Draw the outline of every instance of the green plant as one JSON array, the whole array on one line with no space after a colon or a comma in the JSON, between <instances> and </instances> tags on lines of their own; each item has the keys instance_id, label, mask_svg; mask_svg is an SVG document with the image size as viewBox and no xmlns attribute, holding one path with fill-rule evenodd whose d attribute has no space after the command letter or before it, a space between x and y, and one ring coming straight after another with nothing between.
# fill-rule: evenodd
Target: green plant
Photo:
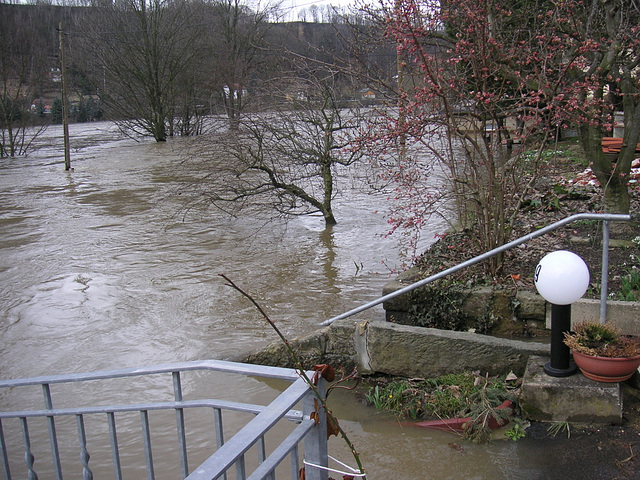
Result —
<instances>
[{"instance_id":1,"label":"green plant","mask_svg":"<svg viewBox=\"0 0 640 480\"><path fill-rule=\"evenodd\" d=\"M396 380L383 385L376 385L370 388L365 397L368 403L381 410L391 412L402 418L420 419L437 418L471 417L465 436L475 441L481 441L487 438L489 431L488 423L492 417L502 423L511 412L496 408L506 400L516 400L507 390L504 380L499 377L481 377L470 372L463 372L426 379Z\"/></svg>"},{"instance_id":2,"label":"green plant","mask_svg":"<svg viewBox=\"0 0 640 480\"><path fill-rule=\"evenodd\" d=\"M505 432L505 435L512 440L516 441L526 436L526 432L521 422L517 421L514 421L513 427Z\"/></svg>"},{"instance_id":3,"label":"green plant","mask_svg":"<svg viewBox=\"0 0 640 480\"><path fill-rule=\"evenodd\" d=\"M492 422L502 425L507 424L512 413L510 409L503 409L497 408L507 400L515 401L515 397L504 390L490 384L488 377L485 377L485 382L483 386L470 397L470 401L469 408L462 415L471 417L471 421L465 425L464 432L464 436L470 439L475 443L486 441L490 438Z\"/></svg>"},{"instance_id":4,"label":"green plant","mask_svg":"<svg viewBox=\"0 0 640 480\"><path fill-rule=\"evenodd\" d=\"M365 395L365 399L367 403L373 406L378 409L383 409L383 401L381 395L380 389L378 385L377 385L368 391Z\"/></svg>"},{"instance_id":5,"label":"green plant","mask_svg":"<svg viewBox=\"0 0 640 480\"><path fill-rule=\"evenodd\" d=\"M574 332L565 332L564 337L564 343L572 350L586 355L617 358L624 358L640 355L640 343L637 338L622 335L617 327L609 323L604 324L599 322L587 321L574 325Z\"/></svg>"},{"instance_id":6,"label":"green plant","mask_svg":"<svg viewBox=\"0 0 640 480\"><path fill-rule=\"evenodd\" d=\"M621 296L622 300L627 301L637 301L640 297L640 271L636 268L632 268L627 275L621 277Z\"/></svg>"},{"instance_id":7,"label":"green plant","mask_svg":"<svg viewBox=\"0 0 640 480\"><path fill-rule=\"evenodd\" d=\"M465 312L462 307L467 295L461 285L450 282L444 286L441 282L435 286L428 285L410 292L410 307L408 312L410 321L412 325L418 326L461 331L467 330L470 318Z\"/></svg>"},{"instance_id":8,"label":"green plant","mask_svg":"<svg viewBox=\"0 0 640 480\"><path fill-rule=\"evenodd\" d=\"M374 385L365 396L366 401L380 410L394 413L398 416L417 419L429 414L438 415L447 415L452 411L460 410L460 401L444 389L439 392L438 387L423 380L397 380L384 385Z\"/></svg>"},{"instance_id":9,"label":"green plant","mask_svg":"<svg viewBox=\"0 0 640 480\"><path fill-rule=\"evenodd\" d=\"M555 438L558 434L565 431L569 439L571 435L571 428L569 422L565 421L557 421L559 422L554 422L547 427L547 432L550 436Z\"/></svg>"},{"instance_id":10,"label":"green plant","mask_svg":"<svg viewBox=\"0 0 640 480\"><path fill-rule=\"evenodd\" d=\"M410 381L403 382L393 383L384 388L380 389L378 400L381 409L389 411L397 411L405 408L408 417L411 410L416 410L417 408L416 402L408 402L407 400L416 394L416 389L411 385Z\"/></svg>"}]
</instances>

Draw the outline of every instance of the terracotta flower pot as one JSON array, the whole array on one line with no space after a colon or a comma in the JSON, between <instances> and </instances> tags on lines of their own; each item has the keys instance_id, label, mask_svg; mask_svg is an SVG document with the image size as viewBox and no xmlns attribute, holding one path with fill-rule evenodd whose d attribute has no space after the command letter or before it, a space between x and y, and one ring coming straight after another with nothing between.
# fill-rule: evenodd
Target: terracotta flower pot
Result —
<instances>
[{"instance_id":1,"label":"terracotta flower pot","mask_svg":"<svg viewBox=\"0 0 640 480\"><path fill-rule=\"evenodd\" d=\"M573 350L573 357L575 362L582 372L585 377L601 382L620 382L630 378L640 365L640 356L621 358L615 358L586 355Z\"/></svg>"}]
</instances>

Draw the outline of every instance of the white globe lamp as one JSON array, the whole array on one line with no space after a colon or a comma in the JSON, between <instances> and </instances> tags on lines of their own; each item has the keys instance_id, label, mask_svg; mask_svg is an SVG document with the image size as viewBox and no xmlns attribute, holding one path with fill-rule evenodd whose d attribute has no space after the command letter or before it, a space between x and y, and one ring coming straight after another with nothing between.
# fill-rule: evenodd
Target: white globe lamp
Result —
<instances>
[{"instance_id":1,"label":"white globe lamp","mask_svg":"<svg viewBox=\"0 0 640 480\"><path fill-rule=\"evenodd\" d=\"M581 298L588 289L590 277L588 267L581 257L571 251L561 250L546 255L537 265L534 279L536 288L542 297L552 304L559 305L569 305Z\"/></svg>"},{"instance_id":2,"label":"white globe lamp","mask_svg":"<svg viewBox=\"0 0 640 480\"><path fill-rule=\"evenodd\" d=\"M535 271L534 282L540 295L551 304L551 349L550 362L544 365L544 370L548 375L556 377L564 377L572 375L577 371L577 367L570 359L570 350L564 343L564 333L571 330L571 304L581 298L588 288L590 279L588 267L582 258L570 251L561 250L547 254L538 264Z\"/></svg>"}]
</instances>

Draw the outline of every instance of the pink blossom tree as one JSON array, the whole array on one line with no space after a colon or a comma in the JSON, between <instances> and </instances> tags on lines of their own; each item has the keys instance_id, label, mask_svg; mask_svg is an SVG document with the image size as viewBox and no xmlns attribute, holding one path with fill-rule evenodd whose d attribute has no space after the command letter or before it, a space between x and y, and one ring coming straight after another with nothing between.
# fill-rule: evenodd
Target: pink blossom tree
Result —
<instances>
[{"instance_id":1,"label":"pink blossom tree","mask_svg":"<svg viewBox=\"0 0 640 480\"><path fill-rule=\"evenodd\" d=\"M630 205L629 175L640 137L640 4L632 0L579 1L575 0L564 0L554 4L554 9L539 13L546 16L544 39L553 46L553 54L549 60L550 66L541 76L540 86L556 82L561 87L544 93L553 98L553 113L560 121L576 126L583 151L605 193L604 211L615 213L629 213ZM619 153L605 154L601 146L603 138L612 135L615 111L622 113L623 120L621 147Z\"/></svg>"},{"instance_id":2,"label":"pink blossom tree","mask_svg":"<svg viewBox=\"0 0 640 480\"><path fill-rule=\"evenodd\" d=\"M404 214L393 217L394 228L412 228L421 223L420 215L430 212L433 184L424 189L411 149L417 145L427 149L445 170L449 181L446 191L452 195L459 225L472 230L478 252L486 251L508 242L524 200L544 167L542 152L566 127L577 127L581 144L605 190L606 210L613 212L628 212L629 205L626 181L637 142L640 123L640 98L638 94L638 12L633 2L622 0L604 1L604 8L597 8L598 2L527 0L517 2L502 0L396 0L382 8L387 36L397 43L399 68L396 113L378 140L398 142L400 154L394 172L399 190L407 206ZM624 110L625 124L623 146L618 158L613 159L602 152L601 143L612 127L613 108ZM489 273L499 273L503 259L497 256L488 266ZM426 205L423 213L417 205Z\"/></svg>"}]
</instances>

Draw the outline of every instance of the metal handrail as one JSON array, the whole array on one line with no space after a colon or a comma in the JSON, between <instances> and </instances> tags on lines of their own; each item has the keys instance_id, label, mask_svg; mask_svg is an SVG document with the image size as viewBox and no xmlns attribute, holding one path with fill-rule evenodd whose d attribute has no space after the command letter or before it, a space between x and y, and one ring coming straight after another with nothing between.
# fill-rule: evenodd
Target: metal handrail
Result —
<instances>
[{"instance_id":1,"label":"metal handrail","mask_svg":"<svg viewBox=\"0 0 640 480\"><path fill-rule=\"evenodd\" d=\"M321 325L329 325L335 321L349 317L362 312L380 304L456 272L476 264L503 252L578 220L598 220L604 222L603 235L603 249L601 301L601 319L602 323L606 318L607 282L608 262L609 228L609 221L630 221L632 216L624 214L597 214L583 213L570 216L510 242L459 264L455 266L421 280L362 305L325 321Z\"/></svg>"},{"instance_id":2,"label":"metal handrail","mask_svg":"<svg viewBox=\"0 0 640 480\"><path fill-rule=\"evenodd\" d=\"M144 367L139 367L70 374L52 375L19 379L0 380L0 388L34 385L79 382L83 381L119 378L167 373L178 371L184 372L188 371L205 370L234 373L248 375L255 375L267 378L279 379L292 381L298 379L299 375L296 370L277 367L257 365L216 360L201 360L197 361L181 362Z\"/></svg>"},{"instance_id":3,"label":"metal handrail","mask_svg":"<svg viewBox=\"0 0 640 480\"><path fill-rule=\"evenodd\" d=\"M17 448L16 444L8 445L2 425L9 426L8 422L18 421L19 425L12 424L11 433L22 430L24 462L28 479L37 479L35 453L32 449L28 422L40 418L46 419L53 469L56 480L63 480L63 475L56 422L59 417L76 417L78 432L76 447L80 450L82 478L87 480L92 478L88 437L89 432L85 430L85 417L107 415L114 473L116 479L123 479L115 415L127 412L139 412L141 416L142 436L148 480L155 478L150 426L148 412L174 410L176 414L176 437L182 478L193 480L227 478L227 472L235 466L235 479L274 480L276 469L287 456L291 461L291 479L298 479L300 464L299 457L301 450L299 446L303 441L305 459L320 465L328 465L326 417L316 403L318 396L325 397L324 381L319 379L314 391L297 370L216 360L188 361L145 367L5 380L0 380L0 389L12 390L23 387L41 386L44 397L44 407L11 411L0 411L0 468L6 480L12 479L8 447ZM170 376L173 387L173 401L163 401L56 408L53 403L52 391L56 385L135 377L141 378L158 374ZM184 401L181 374L189 371L212 371L245 375L262 378L285 380L291 384L267 406L225 400L205 398ZM214 411L214 433L217 448L210 456L190 473L184 411L198 408ZM233 437L225 441L222 415L227 410L255 414ZM267 433L282 419L299 424L267 455L266 442ZM258 454L258 466L251 474L244 460L250 450ZM310 470L305 478L316 480L327 480L327 472ZM301 410L292 409L299 403L303 404ZM313 372L306 372L307 378L311 378Z\"/></svg>"},{"instance_id":4,"label":"metal handrail","mask_svg":"<svg viewBox=\"0 0 640 480\"><path fill-rule=\"evenodd\" d=\"M301 377L286 390L291 393L287 395L281 395L277 398L264 410L248 423L228 441L220 447L192 473L185 480L210 480L218 478L234 465L239 465L244 470L244 457L247 451L262 438L273 425L300 400L306 397L309 392L309 386ZM298 443L315 425L315 420L309 417L308 412L300 427L294 434ZM266 471L253 475L249 478L263 478L272 473L275 465L270 465L262 461L263 467ZM240 476L237 471L236 475L242 477L246 476L244 472Z\"/></svg>"}]
</instances>

